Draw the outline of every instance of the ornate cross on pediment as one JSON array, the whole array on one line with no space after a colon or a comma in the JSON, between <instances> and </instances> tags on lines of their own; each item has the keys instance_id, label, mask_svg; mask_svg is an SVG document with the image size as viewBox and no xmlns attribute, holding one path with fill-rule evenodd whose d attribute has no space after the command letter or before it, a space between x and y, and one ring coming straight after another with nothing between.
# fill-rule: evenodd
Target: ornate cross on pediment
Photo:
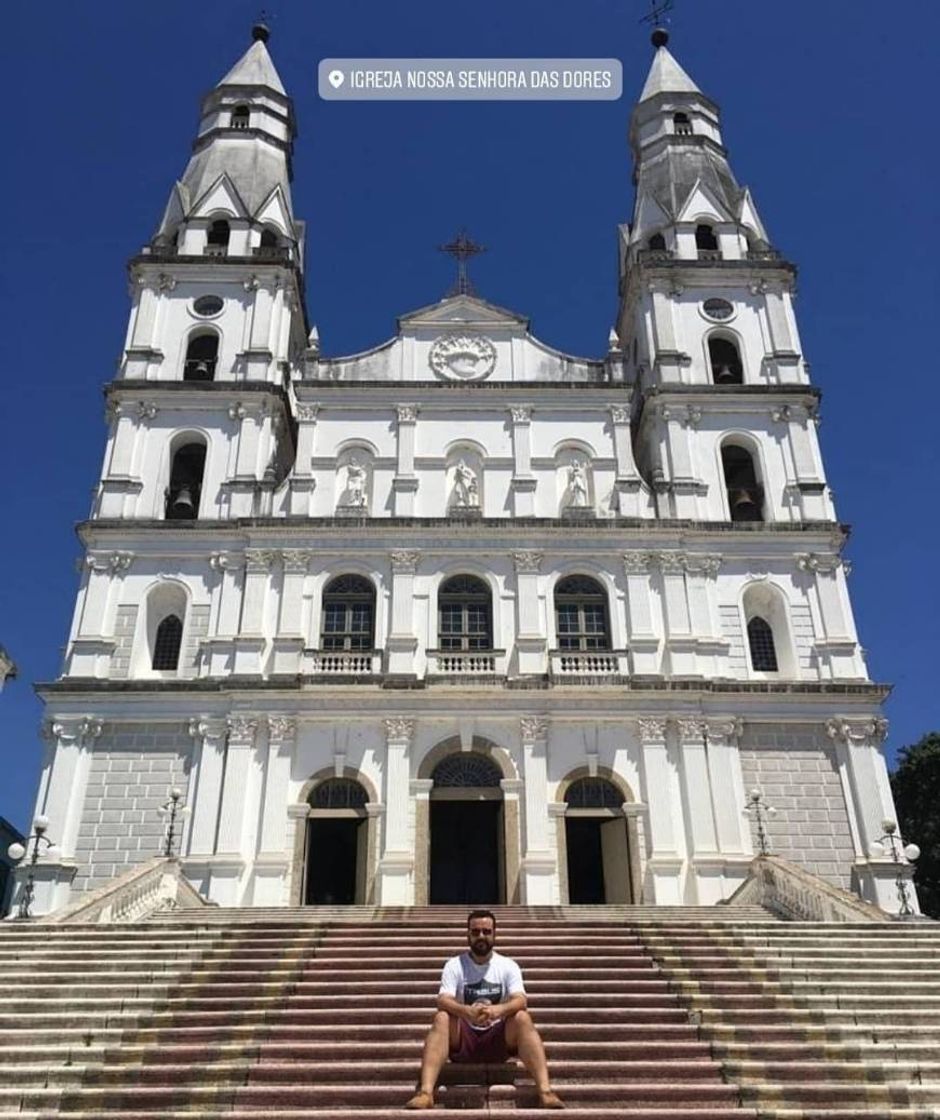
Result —
<instances>
[{"instance_id":1,"label":"ornate cross on pediment","mask_svg":"<svg viewBox=\"0 0 940 1120\"><path fill-rule=\"evenodd\" d=\"M468 263L473 257L486 251L486 247L476 244L469 236L465 230L461 230L452 242L438 247L439 251L448 253L454 257L457 262L457 279L455 284L447 295L475 294L475 290L469 276L469 270Z\"/></svg>"}]
</instances>

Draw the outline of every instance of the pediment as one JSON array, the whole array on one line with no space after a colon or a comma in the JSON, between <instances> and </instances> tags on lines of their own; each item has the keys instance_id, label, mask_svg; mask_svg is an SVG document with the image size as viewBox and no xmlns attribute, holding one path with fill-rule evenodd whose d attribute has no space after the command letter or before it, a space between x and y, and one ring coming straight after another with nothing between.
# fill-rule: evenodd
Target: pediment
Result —
<instances>
[{"instance_id":1,"label":"pediment","mask_svg":"<svg viewBox=\"0 0 940 1120\"><path fill-rule=\"evenodd\" d=\"M271 224L275 226L286 236L293 236L291 214L282 188L279 183L271 192L255 213L255 220L262 224Z\"/></svg>"},{"instance_id":2,"label":"pediment","mask_svg":"<svg viewBox=\"0 0 940 1120\"><path fill-rule=\"evenodd\" d=\"M716 222L725 222L732 221L733 217L712 191L699 178L692 188L677 217L677 222L689 222L704 219L710 219Z\"/></svg>"},{"instance_id":3,"label":"pediment","mask_svg":"<svg viewBox=\"0 0 940 1120\"><path fill-rule=\"evenodd\" d=\"M637 199L636 214L633 231L633 238L638 241L669 224L670 220L656 199L651 194L645 193Z\"/></svg>"},{"instance_id":4,"label":"pediment","mask_svg":"<svg viewBox=\"0 0 940 1120\"><path fill-rule=\"evenodd\" d=\"M411 329L423 327L438 327L448 325L460 325L484 330L499 327L526 330L528 326L528 318L485 301L475 296L459 295L446 298L435 304L426 306L399 317L398 322L400 329Z\"/></svg>"},{"instance_id":5,"label":"pediment","mask_svg":"<svg viewBox=\"0 0 940 1120\"><path fill-rule=\"evenodd\" d=\"M228 175L222 173L196 202L188 216L192 218L208 217L219 212L240 218L248 218L247 210L237 190Z\"/></svg>"},{"instance_id":6,"label":"pediment","mask_svg":"<svg viewBox=\"0 0 940 1120\"><path fill-rule=\"evenodd\" d=\"M739 217L741 225L749 227L763 240L768 240L767 235L756 209L753 199L749 189L745 189L741 202Z\"/></svg>"}]
</instances>

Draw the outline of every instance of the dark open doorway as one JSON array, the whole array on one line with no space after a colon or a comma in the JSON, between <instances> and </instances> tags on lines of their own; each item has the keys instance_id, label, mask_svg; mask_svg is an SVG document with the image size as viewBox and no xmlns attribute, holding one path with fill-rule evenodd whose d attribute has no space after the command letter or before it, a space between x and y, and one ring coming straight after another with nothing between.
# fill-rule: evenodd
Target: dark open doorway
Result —
<instances>
[{"instance_id":1,"label":"dark open doorway","mask_svg":"<svg viewBox=\"0 0 940 1120\"><path fill-rule=\"evenodd\" d=\"M500 866L501 858L502 802L497 800L431 800L430 811L430 904L496 904L502 900Z\"/></svg>"},{"instance_id":2,"label":"dark open doorway","mask_svg":"<svg viewBox=\"0 0 940 1120\"><path fill-rule=\"evenodd\" d=\"M569 893L569 903L574 904L602 904L606 902L604 883L601 831L602 820L594 818L572 818L565 821Z\"/></svg>"},{"instance_id":3,"label":"dark open doorway","mask_svg":"<svg viewBox=\"0 0 940 1120\"><path fill-rule=\"evenodd\" d=\"M309 905L322 904L349 905L357 902L362 850L366 834L366 822L365 818L347 817L320 818L312 817L308 822L307 845L307 869L305 903Z\"/></svg>"}]
</instances>

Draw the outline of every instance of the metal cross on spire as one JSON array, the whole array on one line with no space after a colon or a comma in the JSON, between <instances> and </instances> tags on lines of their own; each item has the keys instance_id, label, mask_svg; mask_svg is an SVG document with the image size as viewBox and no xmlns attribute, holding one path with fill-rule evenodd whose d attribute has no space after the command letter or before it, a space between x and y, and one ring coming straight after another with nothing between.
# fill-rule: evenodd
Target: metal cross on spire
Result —
<instances>
[{"instance_id":1,"label":"metal cross on spire","mask_svg":"<svg viewBox=\"0 0 940 1120\"><path fill-rule=\"evenodd\" d=\"M468 262L473 257L486 251L486 247L476 244L468 235L465 230L461 230L453 241L448 244L438 246L439 251L452 255L457 260L457 279L455 284L448 294L455 295L474 294L475 290L469 276Z\"/></svg>"},{"instance_id":2,"label":"metal cross on spire","mask_svg":"<svg viewBox=\"0 0 940 1120\"><path fill-rule=\"evenodd\" d=\"M673 0L650 0L651 4L651 11L640 19L641 23L649 23L655 28L662 27L667 13L673 10L674 6Z\"/></svg>"}]
</instances>

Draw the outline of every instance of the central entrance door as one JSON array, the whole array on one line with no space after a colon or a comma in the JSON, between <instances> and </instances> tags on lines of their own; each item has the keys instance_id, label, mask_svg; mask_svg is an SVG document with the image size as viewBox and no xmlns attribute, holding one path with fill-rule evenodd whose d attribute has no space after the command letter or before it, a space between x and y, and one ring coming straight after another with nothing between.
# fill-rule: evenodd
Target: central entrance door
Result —
<instances>
[{"instance_id":1,"label":"central entrance door","mask_svg":"<svg viewBox=\"0 0 940 1120\"><path fill-rule=\"evenodd\" d=\"M430 871L429 900L431 904L499 904L505 898L505 874L503 805L500 784L502 774L497 765L485 756L469 752L447 756L434 770L430 804Z\"/></svg>"}]
</instances>

